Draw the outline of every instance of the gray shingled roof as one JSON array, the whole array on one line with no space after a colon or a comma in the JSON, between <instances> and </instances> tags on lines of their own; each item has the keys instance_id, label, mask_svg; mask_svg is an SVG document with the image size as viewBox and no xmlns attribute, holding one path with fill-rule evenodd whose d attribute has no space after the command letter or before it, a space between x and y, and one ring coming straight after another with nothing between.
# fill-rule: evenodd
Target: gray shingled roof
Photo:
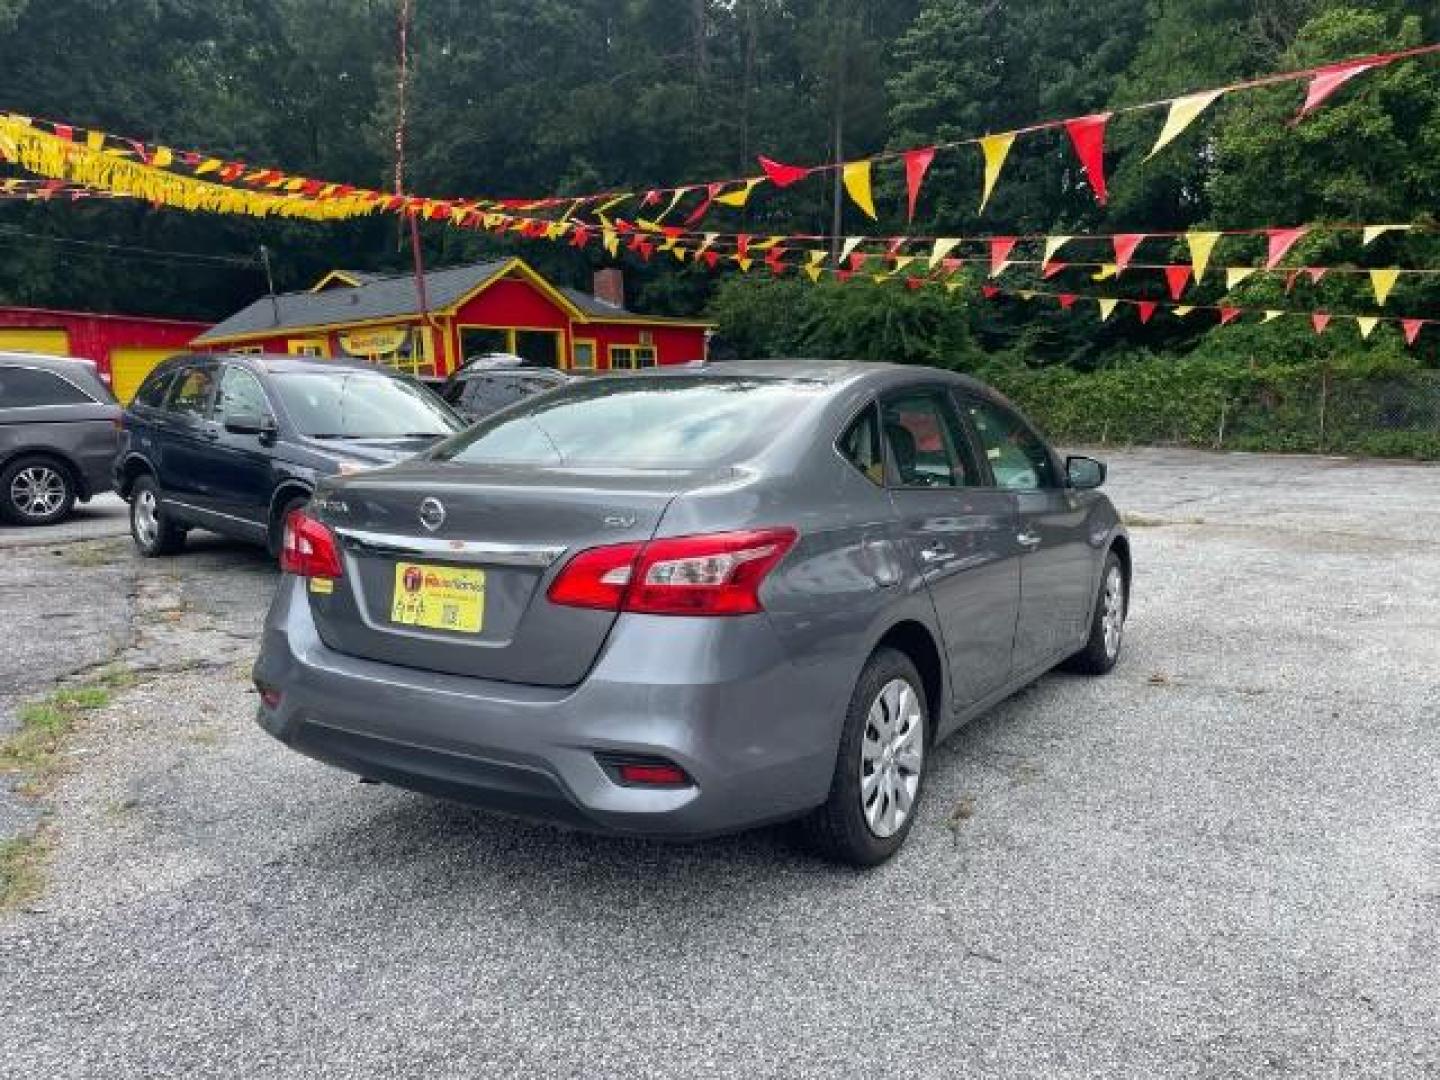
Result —
<instances>
[{"instance_id":1,"label":"gray shingled roof","mask_svg":"<svg viewBox=\"0 0 1440 1080\"><path fill-rule=\"evenodd\" d=\"M289 330L415 315L419 311L413 274L379 275L343 270L362 284L356 287L332 286L320 292L307 291L282 294L275 298L280 313L277 322L271 298L264 296L196 338L196 344L262 334L276 330ZM429 271L425 275L428 304L432 310L448 308L501 273L513 261L509 259ZM634 313L576 289L559 288L559 292L589 319L635 318ZM654 322L680 321L655 316Z\"/></svg>"},{"instance_id":2,"label":"gray shingled roof","mask_svg":"<svg viewBox=\"0 0 1440 1080\"><path fill-rule=\"evenodd\" d=\"M317 293L308 291L278 295L279 321L275 317L275 306L266 295L196 338L197 343L281 330L413 315L419 310L413 274L382 276L356 275L363 283L359 286L330 288ZM428 305L433 309L447 308L501 272L511 260L498 261L436 270L425 273Z\"/></svg>"}]
</instances>

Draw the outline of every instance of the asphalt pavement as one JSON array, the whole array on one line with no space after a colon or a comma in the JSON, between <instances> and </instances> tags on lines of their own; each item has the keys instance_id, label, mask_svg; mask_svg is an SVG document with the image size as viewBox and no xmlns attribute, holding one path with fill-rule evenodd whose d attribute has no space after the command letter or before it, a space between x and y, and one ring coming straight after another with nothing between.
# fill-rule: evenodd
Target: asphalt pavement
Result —
<instances>
[{"instance_id":1,"label":"asphalt pavement","mask_svg":"<svg viewBox=\"0 0 1440 1080\"><path fill-rule=\"evenodd\" d=\"M65 778L45 804L55 842L46 892L25 910L0 917L0 1076L1048 1077L1440 1077L1440 468L1329 459L1111 451L1110 494L1130 517L1137 573L1125 658L1107 679L1051 675L959 733L938 751L914 833L896 861L867 874L815 862L781 828L688 846L593 838L368 785L291 753L257 730L245 668L275 574L257 552L200 536L186 555L142 563L123 544L103 557L72 553L95 541L33 545L0 559L0 601L32 638L87 619L104 643L78 633L58 666L80 680L95 657L139 671L137 684L82 724ZM6 649L0 692L17 701L52 684L43 649L17 662Z\"/></svg>"}]
</instances>

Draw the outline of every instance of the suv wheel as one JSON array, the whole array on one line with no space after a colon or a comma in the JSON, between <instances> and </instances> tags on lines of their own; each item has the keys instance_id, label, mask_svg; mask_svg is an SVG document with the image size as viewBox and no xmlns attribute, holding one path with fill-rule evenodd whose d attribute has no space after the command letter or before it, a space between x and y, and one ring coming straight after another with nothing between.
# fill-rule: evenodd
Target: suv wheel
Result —
<instances>
[{"instance_id":1,"label":"suv wheel","mask_svg":"<svg viewBox=\"0 0 1440 1080\"><path fill-rule=\"evenodd\" d=\"M914 821L922 792L927 758L930 713L921 678L909 658L894 649L881 649L871 656L861 674L848 708L829 797L804 823L812 844L828 858L866 868L890 858L903 844Z\"/></svg>"},{"instance_id":2,"label":"suv wheel","mask_svg":"<svg viewBox=\"0 0 1440 1080\"><path fill-rule=\"evenodd\" d=\"M131 533L137 548L143 556L152 557L174 554L183 547L186 530L169 519L160 506L158 485L152 476L144 475L136 480L131 491L130 518Z\"/></svg>"},{"instance_id":3,"label":"suv wheel","mask_svg":"<svg viewBox=\"0 0 1440 1080\"><path fill-rule=\"evenodd\" d=\"M76 498L75 486L69 468L48 456L29 455L10 463L0 474L0 513L7 520L20 525L47 525L57 523L69 515Z\"/></svg>"}]
</instances>

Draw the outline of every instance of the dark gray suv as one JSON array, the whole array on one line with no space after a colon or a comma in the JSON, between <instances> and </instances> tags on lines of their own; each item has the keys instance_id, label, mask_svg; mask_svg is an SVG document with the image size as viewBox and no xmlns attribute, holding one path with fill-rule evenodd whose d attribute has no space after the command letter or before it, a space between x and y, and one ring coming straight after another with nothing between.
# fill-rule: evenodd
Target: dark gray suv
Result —
<instances>
[{"instance_id":1,"label":"dark gray suv","mask_svg":"<svg viewBox=\"0 0 1440 1080\"><path fill-rule=\"evenodd\" d=\"M111 488L111 467L118 448L120 408L90 361L17 353L0 353L0 518L18 525L49 525L68 517L76 501L83 502Z\"/></svg>"}]
</instances>

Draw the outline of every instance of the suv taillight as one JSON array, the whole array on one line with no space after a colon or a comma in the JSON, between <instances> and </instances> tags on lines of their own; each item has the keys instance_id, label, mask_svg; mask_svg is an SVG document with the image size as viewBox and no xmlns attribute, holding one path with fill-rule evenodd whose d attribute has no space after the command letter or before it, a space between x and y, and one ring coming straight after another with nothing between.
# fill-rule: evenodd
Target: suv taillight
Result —
<instances>
[{"instance_id":1,"label":"suv taillight","mask_svg":"<svg viewBox=\"0 0 1440 1080\"><path fill-rule=\"evenodd\" d=\"M789 527L668 538L585 550L574 556L555 578L547 594L551 602L559 605L661 615L743 615L764 610L758 594L764 579L797 541L797 532Z\"/></svg>"},{"instance_id":2,"label":"suv taillight","mask_svg":"<svg viewBox=\"0 0 1440 1080\"><path fill-rule=\"evenodd\" d=\"M337 579L344 576L335 534L325 525L300 510L295 510L286 518L280 562L282 571L306 578L322 578Z\"/></svg>"}]
</instances>

